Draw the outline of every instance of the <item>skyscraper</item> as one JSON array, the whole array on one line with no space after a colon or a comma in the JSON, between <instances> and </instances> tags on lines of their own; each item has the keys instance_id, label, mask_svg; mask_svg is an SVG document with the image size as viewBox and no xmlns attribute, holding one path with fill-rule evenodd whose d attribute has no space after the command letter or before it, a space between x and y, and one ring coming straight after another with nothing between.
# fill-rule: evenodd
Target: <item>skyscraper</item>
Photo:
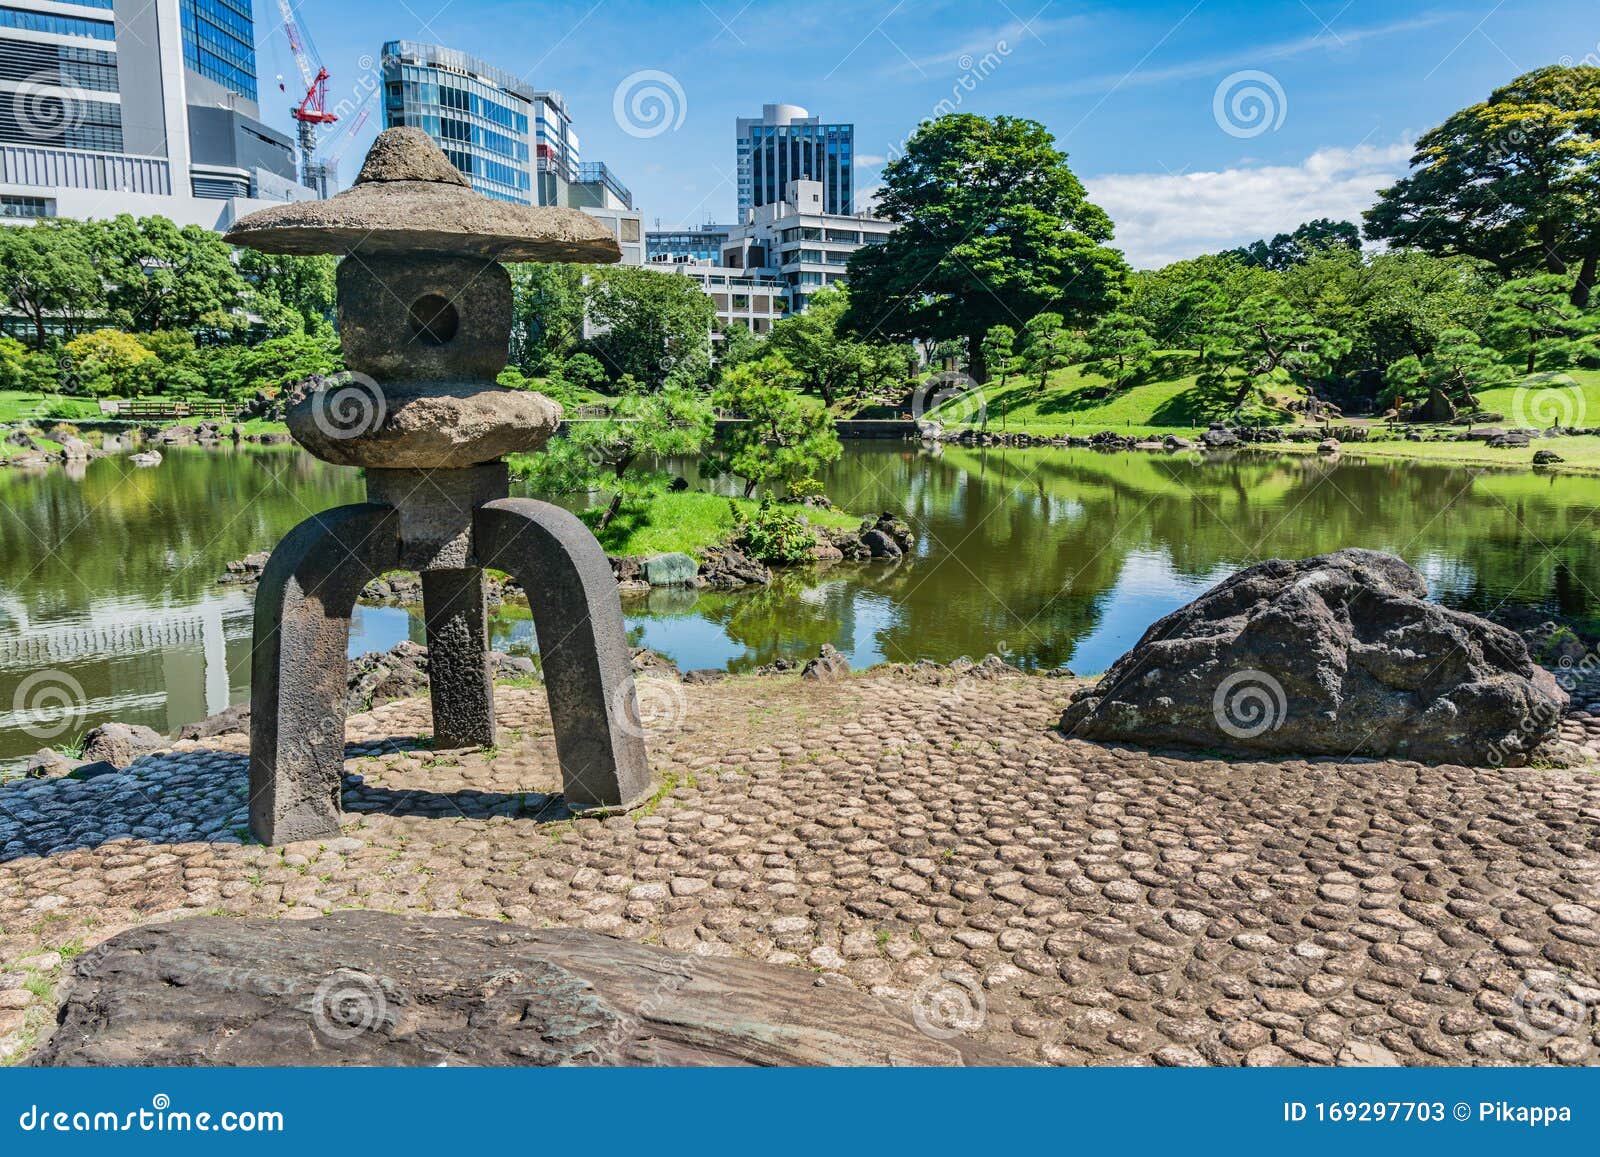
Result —
<instances>
[{"instance_id":1,"label":"skyscraper","mask_svg":"<svg viewBox=\"0 0 1600 1157\"><path fill-rule=\"evenodd\" d=\"M782 202L790 181L811 180L822 184L826 213L845 214L853 213L853 124L826 124L798 105L765 104L760 118L736 118L736 171L739 221L743 222L752 208Z\"/></svg>"},{"instance_id":2,"label":"skyscraper","mask_svg":"<svg viewBox=\"0 0 1600 1157\"><path fill-rule=\"evenodd\" d=\"M225 229L235 218L269 203L312 195L297 183L293 140L259 120L254 31L249 0L153 0L113 5L113 0L3 0L0 4L0 215L14 219L59 216L164 215L180 223Z\"/></svg>"},{"instance_id":3,"label":"skyscraper","mask_svg":"<svg viewBox=\"0 0 1600 1157\"><path fill-rule=\"evenodd\" d=\"M475 189L489 196L523 203L577 208L606 223L617 235L625 263L644 263L641 213L633 208L631 192L604 163L582 163L573 118L560 93L537 90L514 75L470 55L441 46L394 40L383 45L385 127L410 126L425 130Z\"/></svg>"},{"instance_id":4,"label":"skyscraper","mask_svg":"<svg viewBox=\"0 0 1600 1157\"><path fill-rule=\"evenodd\" d=\"M428 132L475 190L494 198L526 204L538 203L530 146L530 130L536 116L536 91L517 77L465 53L445 47L402 40L385 43L383 51L384 105L385 127L414 126Z\"/></svg>"}]
</instances>

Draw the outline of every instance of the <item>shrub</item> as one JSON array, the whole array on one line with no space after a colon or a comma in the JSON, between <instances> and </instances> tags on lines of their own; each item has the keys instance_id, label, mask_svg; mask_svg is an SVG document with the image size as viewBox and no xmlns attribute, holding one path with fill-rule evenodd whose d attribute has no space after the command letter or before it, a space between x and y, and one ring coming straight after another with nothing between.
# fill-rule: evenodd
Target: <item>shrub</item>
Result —
<instances>
[{"instance_id":1,"label":"shrub","mask_svg":"<svg viewBox=\"0 0 1600 1157\"><path fill-rule=\"evenodd\" d=\"M779 507L768 494L762 498L754 513L747 517L737 504L731 501L735 519L734 543L751 556L766 563L796 563L809 558L811 549L818 543L815 534L798 515Z\"/></svg>"}]
</instances>

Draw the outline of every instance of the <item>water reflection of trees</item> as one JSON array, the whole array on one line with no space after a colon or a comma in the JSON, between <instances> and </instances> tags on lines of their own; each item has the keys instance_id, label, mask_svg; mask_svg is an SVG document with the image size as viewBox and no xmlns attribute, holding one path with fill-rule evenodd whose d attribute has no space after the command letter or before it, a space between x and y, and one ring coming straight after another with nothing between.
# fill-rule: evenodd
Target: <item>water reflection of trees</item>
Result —
<instances>
[{"instance_id":1,"label":"water reflection of trees","mask_svg":"<svg viewBox=\"0 0 1600 1157\"><path fill-rule=\"evenodd\" d=\"M363 486L358 472L328 467L293 449L171 450L158 468L136 469L120 458L94 461L79 480L56 468L43 472L0 471L0 587L24 601L36 614L68 613L86 608L102 595L145 595L164 603L184 603L211 589L228 561L271 546L294 525L311 513L361 498Z\"/></svg>"},{"instance_id":2,"label":"water reflection of trees","mask_svg":"<svg viewBox=\"0 0 1600 1157\"><path fill-rule=\"evenodd\" d=\"M899 593L904 605L884 648L926 654L973 654L1003 641L1046 662L1056 662L1100 619L1105 598L1135 552L1163 557L1178 575L1201 579L1269 557L1301 557L1354 545L1392 551L1439 578L1437 594L1454 605L1486 610L1505 600L1594 616L1600 603L1600 559L1594 548L1600 525L1600 481L1520 472L1469 472L1459 468L1407 463L1366 464L1304 456L1241 454L1198 459L1180 455L947 448L937 456L871 449L846 457L829 477L830 494L855 496L854 509L899 508L936 543L937 558L918 564L916 586Z\"/></svg>"}]
</instances>

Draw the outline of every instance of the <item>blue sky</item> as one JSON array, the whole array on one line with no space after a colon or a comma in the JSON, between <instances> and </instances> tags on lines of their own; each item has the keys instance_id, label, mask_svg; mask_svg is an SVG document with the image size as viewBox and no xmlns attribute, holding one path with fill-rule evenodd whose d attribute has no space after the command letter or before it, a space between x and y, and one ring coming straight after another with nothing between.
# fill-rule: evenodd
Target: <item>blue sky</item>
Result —
<instances>
[{"instance_id":1,"label":"blue sky","mask_svg":"<svg viewBox=\"0 0 1600 1157\"><path fill-rule=\"evenodd\" d=\"M1080 3L1063 0L657 0L520 0L299 0L300 18L332 75L329 100L353 105L371 84L372 66L385 39L414 38L462 49L565 96L577 122L584 160L605 160L632 189L649 226L678 227L733 216L733 120L781 100L856 126L858 189L875 186L883 159L943 102L974 113L1026 115L1048 125L1093 196L1117 221L1117 242L1142 267L1245 241L1321 215L1354 217L1404 166L1414 136L1514 76L1545 64L1600 59L1600 0L1483 0L1434 6L1364 0L1293 0L1287 3ZM263 112L288 130L287 100L275 78L295 74L274 3L256 0ZM652 86L667 95L668 123L629 122L628 95ZM376 108L341 166L348 181L382 117Z\"/></svg>"}]
</instances>

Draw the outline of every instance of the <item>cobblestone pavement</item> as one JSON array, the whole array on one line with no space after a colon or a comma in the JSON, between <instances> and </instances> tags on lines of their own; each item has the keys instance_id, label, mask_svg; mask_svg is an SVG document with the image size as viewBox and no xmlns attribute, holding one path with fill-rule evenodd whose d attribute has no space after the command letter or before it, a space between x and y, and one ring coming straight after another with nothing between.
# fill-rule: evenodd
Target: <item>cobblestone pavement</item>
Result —
<instances>
[{"instance_id":1,"label":"cobblestone pavement","mask_svg":"<svg viewBox=\"0 0 1600 1157\"><path fill-rule=\"evenodd\" d=\"M501 689L502 748L485 754L437 753L406 739L429 726L424 701L395 703L351 720L344 837L272 849L246 844L243 737L189 743L97 781L39 781L0 789L0 1050L18 1058L52 1023L55 986L73 956L125 926L205 912L300 918L345 906L585 927L683 950L785 962L874 992L934 1032L962 1031L1024 1059L1060 1064L1600 1063L1600 779L1591 768L1486 770L1374 761L1237 762L1068 741L1053 728L1073 681L880 670L824 685L782 675L697 684L641 679L659 797L628 817L563 819L543 693ZM1566 729L1578 741L1600 736L1600 720L1579 712Z\"/></svg>"}]
</instances>

